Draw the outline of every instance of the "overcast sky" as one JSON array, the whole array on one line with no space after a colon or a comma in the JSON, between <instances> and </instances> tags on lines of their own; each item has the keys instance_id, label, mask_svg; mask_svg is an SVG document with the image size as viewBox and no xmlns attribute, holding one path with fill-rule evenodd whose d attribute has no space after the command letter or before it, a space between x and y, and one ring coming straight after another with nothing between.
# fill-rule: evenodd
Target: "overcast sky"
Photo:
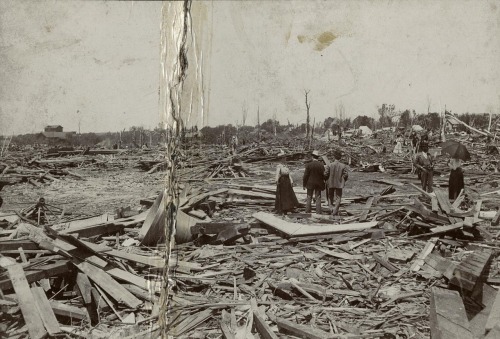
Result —
<instances>
[{"instance_id":1,"label":"overcast sky","mask_svg":"<svg viewBox=\"0 0 500 339\"><path fill-rule=\"evenodd\" d=\"M158 100L161 6L160 2L76 1L31 1L1 0L0 8L0 134L40 132L46 124L61 124L65 131L78 131L78 123L81 118L81 131L115 131L134 126L154 127L159 123Z\"/></svg>"},{"instance_id":2,"label":"overcast sky","mask_svg":"<svg viewBox=\"0 0 500 339\"><path fill-rule=\"evenodd\" d=\"M203 56L205 118L195 111L191 122L212 125L241 122L243 104L248 108L247 124L256 124L256 109L260 106L261 122L275 114L281 122L301 123L305 120L304 89L310 90L311 113L317 122L335 114L334 106L342 102L351 117L361 114L375 116L377 106L383 103L395 104L397 109L412 109L426 113L429 101L432 111L441 111L445 106L455 112L500 112L500 91L500 1L424 0L392 1L355 1L234 1L194 2L192 12L198 47ZM39 132L48 124L62 124L66 130L77 131L81 120L81 131L115 131L133 126L153 127L159 123L158 92L160 69L160 48L161 2L41 1L2 0L0 7L0 134Z\"/></svg>"}]
</instances>

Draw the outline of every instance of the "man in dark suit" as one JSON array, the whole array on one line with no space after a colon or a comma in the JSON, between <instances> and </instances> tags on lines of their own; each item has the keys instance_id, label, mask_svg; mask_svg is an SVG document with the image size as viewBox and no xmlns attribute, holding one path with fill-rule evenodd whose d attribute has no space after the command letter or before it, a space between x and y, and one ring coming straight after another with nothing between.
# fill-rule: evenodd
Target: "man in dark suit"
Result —
<instances>
[{"instance_id":1,"label":"man in dark suit","mask_svg":"<svg viewBox=\"0 0 500 339\"><path fill-rule=\"evenodd\" d=\"M321 215L321 192L325 186L324 182L325 174L325 169L323 164L319 160L319 155L318 151L312 151L312 161L306 163L305 170L303 178L303 189L307 189L306 213L310 213L313 194L314 193L316 204L316 213Z\"/></svg>"},{"instance_id":2,"label":"man in dark suit","mask_svg":"<svg viewBox=\"0 0 500 339\"><path fill-rule=\"evenodd\" d=\"M344 164L339 161L341 158L341 152L334 152L335 160L329 164L326 170L326 174L327 186L329 190L328 197L329 195L329 206L332 210L332 215L336 215L338 213L341 201L343 190L345 183L348 178L348 167Z\"/></svg>"}]
</instances>

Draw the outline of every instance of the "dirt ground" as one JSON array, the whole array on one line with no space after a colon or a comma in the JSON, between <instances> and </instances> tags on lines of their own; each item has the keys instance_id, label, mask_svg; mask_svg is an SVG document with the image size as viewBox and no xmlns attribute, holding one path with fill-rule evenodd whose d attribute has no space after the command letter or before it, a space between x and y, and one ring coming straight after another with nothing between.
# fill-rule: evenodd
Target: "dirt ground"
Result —
<instances>
[{"instance_id":1,"label":"dirt ground","mask_svg":"<svg viewBox=\"0 0 500 339\"><path fill-rule=\"evenodd\" d=\"M159 173L149 174L134 168L106 171L100 171L84 169L72 171L86 178L82 180L74 177L67 176L56 182L49 184L44 184L40 187L36 187L29 183L25 183L4 187L1 192L4 202L1 210L18 210L28 207L36 202L41 197L45 198L46 203L61 208L75 216L86 215L94 215L106 213L114 213L116 208L129 206L133 209L140 208L139 201L150 196L154 196L161 190L163 175Z\"/></svg>"}]
</instances>

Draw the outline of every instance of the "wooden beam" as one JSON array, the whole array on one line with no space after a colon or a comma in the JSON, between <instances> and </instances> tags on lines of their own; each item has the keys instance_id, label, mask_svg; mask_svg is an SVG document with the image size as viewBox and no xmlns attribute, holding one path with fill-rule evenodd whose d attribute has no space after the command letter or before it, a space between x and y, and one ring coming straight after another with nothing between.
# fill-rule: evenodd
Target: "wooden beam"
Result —
<instances>
[{"instance_id":1,"label":"wooden beam","mask_svg":"<svg viewBox=\"0 0 500 339\"><path fill-rule=\"evenodd\" d=\"M457 286L470 292L472 292L477 284L481 284L486 281L487 277L484 276L493 253L491 250L485 250L481 251L477 251L470 255L457 266L449 283Z\"/></svg>"},{"instance_id":2,"label":"wooden beam","mask_svg":"<svg viewBox=\"0 0 500 339\"><path fill-rule=\"evenodd\" d=\"M35 300L35 305L38 311L44 325L49 335L53 336L61 331L57 320L45 293L42 287L32 287L31 291Z\"/></svg>"},{"instance_id":3,"label":"wooden beam","mask_svg":"<svg viewBox=\"0 0 500 339\"><path fill-rule=\"evenodd\" d=\"M485 327L486 332L490 331L491 330L498 324L500 324L500 293L497 293L491 308Z\"/></svg>"},{"instance_id":4,"label":"wooden beam","mask_svg":"<svg viewBox=\"0 0 500 339\"><path fill-rule=\"evenodd\" d=\"M86 309L84 308L66 304L55 300L48 301L54 313L54 314L80 320L90 320L89 315Z\"/></svg>"},{"instance_id":5,"label":"wooden beam","mask_svg":"<svg viewBox=\"0 0 500 339\"><path fill-rule=\"evenodd\" d=\"M153 205L149 210L145 220L139 232L138 237L142 245L155 245L163 240L165 236L165 227L166 219L165 221L166 198L163 190L159 195L155 201Z\"/></svg>"},{"instance_id":6,"label":"wooden beam","mask_svg":"<svg viewBox=\"0 0 500 339\"><path fill-rule=\"evenodd\" d=\"M36 267L29 270L25 272L25 277L28 283L32 283L40 280L46 278L48 278L66 273L70 271L69 265L67 260L62 260L55 262L57 263ZM6 290L10 289L13 287L11 279L0 280L0 290Z\"/></svg>"},{"instance_id":7,"label":"wooden beam","mask_svg":"<svg viewBox=\"0 0 500 339\"><path fill-rule=\"evenodd\" d=\"M47 334L42 319L39 314L36 307L34 307L35 303L35 299L31 291L24 273L22 266L18 264L7 266L8 273L18 300L19 306L28 329L29 336L33 339L44 338Z\"/></svg>"},{"instance_id":8,"label":"wooden beam","mask_svg":"<svg viewBox=\"0 0 500 339\"><path fill-rule=\"evenodd\" d=\"M90 264L86 262L82 262L78 263L74 262L75 265L93 281L116 300L116 301L125 303L128 306L132 308L137 308L142 302L133 295L117 282L107 273L101 269Z\"/></svg>"},{"instance_id":9,"label":"wooden beam","mask_svg":"<svg viewBox=\"0 0 500 339\"><path fill-rule=\"evenodd\" d=\"M430 321L431 337L434 339L473 339L470 329L464 305L460 296L456 291L449 290L436 287L432 287L431 291L430 310Z\"/></svg>"},{"instance_id":10,"label":"wooden beam","mask_svg":"<svg viewBox=\"0 0 500 339\"><path fill-rule=\"evenodd\" d=\"M282 232L291 237L333 233L355 231L371 228L376 226L378 222L369 222L348 224L332 225L326 225L324 224L320 225L302 224L289 222L279 218L271 214L263 212L253 213L252 216L263 223Z\"/></svg>"},{"instance_id":11,"label":"wooden beam","mask_svg":"<svg viewBox=\"0 0 500 339\"><path fill-rule=\"evenodd\" d=\"M313 327L312 326L297 324L283 318L277 317L276 322L280 331L286 334L290 334L300 338L311 339L325 339L329 337L329 333Z\"/></svg>"}]
</instances>

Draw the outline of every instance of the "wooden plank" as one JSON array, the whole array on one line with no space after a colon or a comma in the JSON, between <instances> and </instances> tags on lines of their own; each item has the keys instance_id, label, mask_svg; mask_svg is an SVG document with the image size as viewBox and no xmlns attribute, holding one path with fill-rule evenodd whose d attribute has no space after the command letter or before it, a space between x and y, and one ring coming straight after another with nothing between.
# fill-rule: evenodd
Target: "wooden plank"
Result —
<instances>
[{"instance_id":1,"label":"wooden plank","mask_svg":"<svg viewBox=\"0 0 500 339\"><path fill-rule=\"evenodd\" d=\"M469 326L473 335L477 338L481 338L485 333L485 328L491 309L496 298L498 293L496 289L486 284L483 284L481 294L481 299L477 301L485 307L470 320Z\"/></svg>"},{"instance_id":2,"label":"wooden plank","mask_svg":"<svg viewBox=\"0 0 500 339\"><path fill-rule=\"evenodd\" d=\"M28 332L31 338L36 339L45 337L47 334L42 320L36 308L34 307L35 299L31 291L24 273L22 266L18 264L7 266L8 273L18 300L18 303L22 313L23 317L28 328Z\"/></svg>"},{"instance_id":3,"label":"wooden plank","mask_svg":"<svg viewBox=\"0 0 500 339\"><path fill-rule=\"evenodd\" d=\"M355 255L343 252L336 252L322 248L318 246L314 246L312 247L319 251L335 258L349 260L363 260L364 256L362 255Z\"/></svg>"},{"instance_id":4,"label":"wooden plank","mask_svg":"<svg viewBox=\"0 0 500 339\"><path fill-rule=\"evenodd\" d=\"M458 265L453 274L453 276L450 280L450 284L457 286L466 290L472 292L477 284L485 282L487 277L483 276L487 269L490 260L493 254L491 250L487 249L488 250L478 251L470 255Z\"/></svg>"},{"instance_id":5,"label":"wooden plank","mask_svg":"<svg viewBox=\"0 0 500 339\"><path fill-rule=\"evenodd\" d=\"M29 270L25 272L25 277L28 283L36 282L44 278L48 278L66 273L70 271L69 266L67 260L61 260L53 264L45 265L34 268ZM10 279L0 280L0 290L7 290L13 287L12 283Z\"/></svg>"},{"instance_id":6,"label":"wooden plank","mask_svg":"<svg viewBox=\"0 0 500 339\"><path fill-rule=\"evenodd\" d=\"M123 251L111 249L110 251L103 253L103 254L117 258L126 260L145 265L159 268L163 268L166 264L166 260L160 257L150 257L136 254L132 253L128 253Z\"/></svg>"},{"instance_id":7,"label":"wooden plank","mask_svg":"<svg viewBox=\"0 0 500 339\"><path fill-rule=\"evenodd\" d=\"M283 334L290 334L300 338L313 339L324 339L329 338L329 333L313 327L312 326L297 324L283 318L277 317L276 322L280 331L285 333Z\"/></svg>"},{"instance_id":8,"label":"wooden plank","mask_svg":"<svg viewBox=\"0 0 500 339\"><path fill-rule=\"evenodd\" d=\"M253 317L256 330L259 334L261 338L266 339L278 339L277 335L274 332L266 322L266 316L265 312L261 312L259 309L255 298L252 298L250 301L251 308L253 312Z\"/></svg>"},{"instance_id":9,"label":"wooden plank","mask_svg":"<svg viewBox=\"0 0 500 339\"><path fill-rule=\"evenodd\" d=\"M155 201L153 205L149 210L145 220L139 232L138 237L142 245L155 245L160 242L164 239L165 233L164 229L166 220L165 219L166 197L163 190L159 195Z\"/></svg>"},{"instance_id":10,"label":"wooden plank","mask_svg":"<svg viewBox=\"0 0 500 339\"><path fill-rule=\"evenodd\" d=\"M497 293L490 311L485 327L486 332L491 330L498 324L500 324L500 293Z\"/></svg>"},{"instance_id":11,"label":"wooden plank","mask_svg":"<svg viewBox=\"0 0 500 339\"><path fill-rule=\"evenodd\" d=\"M89 314L85 308L75 306L66 304L55 300L50 300L49 302L54 314L61 316L82 320L90 320Z\"/></svg>"},{"instance_id":12,"label":"wooden plank","mask_svg":"<svg viewBox=\"0 0 500 339\"><path fill-rule=\"evenodd\" d=\"M372 196L370 196L367 201L365 205L365 209L362 213L359 219L360 222L362 222L366 221L367 217L369 213L374 200L374 197Z\"/></svg>"},{"instance_id":13,"label":"wooden plank","mask_svg":"<svg viewBox=\"0 0 500 339\"><path fill-rule=\"evenodd\" d=\"M499 225L500 221L500 208L499 208L496 213L491 222L492 227L493 226L495 226Z\"/></svg>"},{"instance_id":14,"label":"wooden plank","mask_svg":"<svg viewBox=\"0 0 500 339\"><path fill-rule=\"evenodd\" d=\"M368 229L376 226L378 222L369 222L348 224L332 225L320 225L302 224L289 222L279 218L271 214L263 212L259 212L251 215L256 219L271 227L292 237L320 234L335 233L353 231Z\"/></svg>"},{"instance_id":15,"label":"wooden plank","mask_svg":"<svg viewBox=\"0 0 500 339\"><path fill-rule=\"evenodd\" d=\"M434 339L473 339L470 329L464 305L460 296L456 291L449 290L436 287L432 287L431 291L430 310L430 321L431 337Z\"/></svg>"},{"instance_id":16,"label":"wooden plank","mask_svg":"<svg viewBox=\"0 0 500 339\"><path fill-rule=\"evenodd\" d=\"M410 270L416 272L420 269L420 268L425 262L424 260L429 253L431 253L436 244L438 238L436 236L435 238L431 238L426 244L426 245L420 254L417 260L411 265Z\"/></svg>"},{"instance_id":17,"label":"wooden plank","mask_svg":"<svg viewBox=\"0 0 500 339\"><path fill-rule=\"evenodd\" d=\"M394 273L399 271L399 269L395 266L389 262L378 255L374 253L373 252L372 256L378 263L387 269L391 272Z\"/></svg>"},{"instance_id":18,"label":"wooden plank","mask_svg":"<svg viewBox=\"0 0 500 339\"><path fill-rule=\"evenodd\" d=\"M35 300L35 305L38 311L44 325L48 333L52 336L60 332L61 332L58 321L57 320L45 293L41 287L32 287L31 291Z\"/></svg>"},{"instance_id":19,"label":"wooden plank","mask_svg":"<svg viewBox=\"0 0 500 339\"><path fill-rule=\"evenodd\" d=\"M77 272L76 282L79 289L85 304L90 304L92 300L91 292L92 288L90 281L87 276L83 273Z\"/></svg>"},{"instance_id":20,"label":"wooden plank","mask_svg":"<svg viewBox=\"0 0 500 339\"><path fill-rule=\"evenodd\" d=\"M431 210L434 212L439 212L438 199L437 201L436 197L432 197L431 202Z\"/></svg>"},{"instance_id":21,"label":"wooden plank","mask_svg":"<svg viewBox=\"0 0 500 339\"><path fill-rule=\"evenodd\" d=\"M142 302L133 295L117 282L107 273L101 269L90 264L86 262L82 262L78 263L74 262L75 265L93 281L116 300L116 301L125 303L128 306L132 308L137 308Z\"/></svg>"}]
</instances>

